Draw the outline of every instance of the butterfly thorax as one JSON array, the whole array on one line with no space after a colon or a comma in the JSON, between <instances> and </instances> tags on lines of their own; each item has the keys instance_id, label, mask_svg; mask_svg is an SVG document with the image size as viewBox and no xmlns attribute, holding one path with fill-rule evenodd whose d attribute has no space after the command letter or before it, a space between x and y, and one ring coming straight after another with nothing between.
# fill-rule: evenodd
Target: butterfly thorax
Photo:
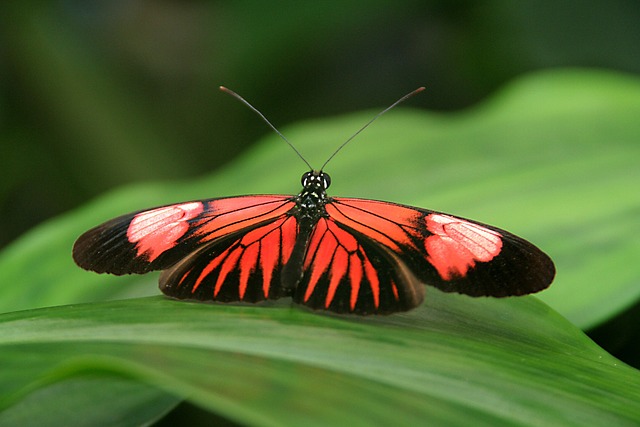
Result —
<instances>
[{"instance_id":1,"label":"butterfly thorax","mask_svg":"<svg viewBox=\"0 0 640 427\"><path fill-rule=\"evenodd\" d=\"M325 205L329 200L325 190L331 185L331 178L327 173L320 171L309 171L302 175L301 181L303 188L296 198L296 205L299 210L298 213L299 218L307 218L315 222L321 217L326 216Z\"/></svg>"},{"instance_id":2,"label":"butterfly thorax","mask_svg":"<svg viewBox=\"0 0 640 427\"><path fill-rule=\"evenodd\" d=\"M299 194L294 198L296 205L293 215L296 216L298 233L296 237L295 244L288 261L284 266L281 273L281 280L282 292L292 294L302 277L304 257L306 253L311 234L319 220L324 217L329 217L324 206L332 200L326 195L326 189L330 186L331 180L328 174L321 171L310 171L303 174L301 181L303 188Z\"/></svg>"}]
</instances>

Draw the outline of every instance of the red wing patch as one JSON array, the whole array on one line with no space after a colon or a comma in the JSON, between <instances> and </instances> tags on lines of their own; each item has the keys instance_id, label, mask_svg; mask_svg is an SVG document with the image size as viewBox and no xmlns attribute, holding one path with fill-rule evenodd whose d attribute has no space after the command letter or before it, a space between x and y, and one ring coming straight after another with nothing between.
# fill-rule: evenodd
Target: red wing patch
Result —
<instances>
[{"instance_id":1,"label":"red wing patch","mask_svg":"<svg viewBox=\"0 0 640 427\"><path fill-rule=\"evenodd\" d=\"M502 239L499 233L476 224L452 216L432 213L425 216L427 230L433 234L425 238L426 258L436 269L443 280L447 281L465 276L468 270L475 267L476 262L489 262L500 254L502 247Z\"/></svg>"},{"instance_id":2,"label":"red wing patch","mask_svg":"<svg viewBox=\"0 0 640 427\"><path fill-rule=\"evenodd\" d=\"M316 290L323 274L328 277L328 286L326 290L322 289L324 296L323 308L328 308L334 299L338 286L341 285L349 287L348 305L350 312L354 310L359 296L359 292L364 279L369 287L375 310L379 307L380 284L377 274L370 261L362 250L354 236L339 228L332 222L325 219L320 219L311 238L308 249L308 255L305 260L304 270L311 272L302 302L307 303Z\"/></svg>"},{"instance_id":3,"label":"red wing patch","mask_svg":"<svg viewBox=\"0 0 640 427\"><path fill-rule=\"evenodd\" d=\"M295 295L296 301L313 308L361 314L384 313L403 311L416 306L422 301L424 293L423 284L410 280L394 257L378 246L364 242L350 231L341 227L331 218L321 218L311 235L303 267L304 273Z\"/></svg>"},{"instance_id":4,"label":"red wing patch","mask_svg":"<svg viewBox=\"0 0 640 427\"><path fill-rule=\"evenodd\" d=\"M167 295L181 299L254 302L282 297L283 293L280 277L280 272L290 257L294 246L297 234L297 219L293 216L283 215L269 222L204 245L202 249L192 254L172 268L163 272L160 279L160 288Z\"/></svg>"},{"instance_id":5,"label":"red wing patch","mask_svg":"<svg viewBox=\"0 0 640 427\"><path fill-rule=\"evenodd\" d=\"M422 215L417 209L400 205L363 199L333 198L334 201L325 207L329 216L338 222L397 252L402 251L401 246L415 246L412 237L415 232L416 225Z\"/></svg>"},{"instance_id":6,"label":"red wing patch","mask_svg":"<svg viewBox=\"0 0 640 427\"><path fill-rule=\"evenodd\" d=\"M188 221L201 214L204 209L203 203L199 201L168 206L139 213L132 219L127 230L127 240L136 245L138 256L145 255L150 263L161 254L175 246L177 242L189 229Z\"/></svg>"},{"instance_id":7,"label":"red wing patch","mask_svg":"<svg viewBox=\"0 0 640 427\"><path fill-rule=\"evenodd\" d=\"M209 209L200 217L195 218L192 224L194 235L203 242L211 241L243 230L273 218L288 214L295 205L290 196L241 196L229 198L212 200L209 205Z\"/></svg>"}]
</instances>

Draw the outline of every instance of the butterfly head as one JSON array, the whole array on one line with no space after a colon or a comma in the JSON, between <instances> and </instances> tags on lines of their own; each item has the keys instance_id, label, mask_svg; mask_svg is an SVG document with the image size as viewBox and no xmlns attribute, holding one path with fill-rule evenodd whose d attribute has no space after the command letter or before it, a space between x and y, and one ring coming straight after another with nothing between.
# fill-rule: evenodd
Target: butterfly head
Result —
<instances>
[{"instance_id":1,"label":"butterfly head","mask_svg":"<svg viewBox=\"0 0 640 427\"><path fill-rule=\"evenodd\" d=\"M324 206L327 202L326 189L330 186L331 180L328 174L323 171L312 170L302 175L301 181L303 188L300 194L296 197L298 209L300 209L300 218L307 218L316 222L318 218L325 215Z\"/></svg>"},{"instance_id":2,"label":"butterfly head","mask_svg":"<svg viewBox=\"0 0 640 427\"><path fill-rule=\"evenodd\" d=\"M321 193L328 189L331 183L331 178L326 172L313 170L308 172L304 173L301 179L301 183L305 190L314 192Z\"/></svg>"}]
</instances>

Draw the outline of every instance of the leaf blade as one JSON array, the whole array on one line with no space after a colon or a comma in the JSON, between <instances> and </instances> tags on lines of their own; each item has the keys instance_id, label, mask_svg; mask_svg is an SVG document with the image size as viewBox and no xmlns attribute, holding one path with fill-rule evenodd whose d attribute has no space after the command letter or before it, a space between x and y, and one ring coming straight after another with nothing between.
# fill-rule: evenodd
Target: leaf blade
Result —
<instances>
[{"instance_id":1,"label":"leaf blade","mask_svg":"<svg viewBox=\"0 0 640 427\"><path fill-rule=\"evenodd\" d=\"M445 424L483 420L488 425L496 422L532 425L562 421L566 425L580 425L584 418L629 425L640 420L640 409L632 404L640 395L640 375L598 348L574 327L534 298L501 300L475 299L432 291L426 306L408 314L366 319L320 315L284 306L264 307L188 304L157 297L45 309L1 315L0 329L13 332L1 336L0 355L20 347L29 354L67 359L65 370L71 372L76 363L84 369L109 369L187 398L194 403L240 422L258 425L299 422L303 417L318 423L336 422L351 411L352 422L389 422L391 417L398 422L435 421ZM14 365L24 359L13 356Z\"/></svg>"}]
</instances>

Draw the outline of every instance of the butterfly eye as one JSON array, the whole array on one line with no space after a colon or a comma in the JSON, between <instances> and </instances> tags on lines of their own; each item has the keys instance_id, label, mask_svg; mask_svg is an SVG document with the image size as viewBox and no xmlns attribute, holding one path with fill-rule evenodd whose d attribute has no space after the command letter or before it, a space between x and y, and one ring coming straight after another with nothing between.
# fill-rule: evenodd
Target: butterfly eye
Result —
<instances>
[{"instance_id":1,"label":"butterfly eye","mask_svg":"<svg viewBox=\"0 0 640 427\"><path fill-rule=\"evenodd\" d=\"M301 183L303 187L306 187L308 183L310 178L312 179L313 172L311 171L304 173L301 178Z\"/></svg>"},{"instance_id":2,"label":"butterfly eye","mask_svg":"<svg viewBox=\"0 0 640 427\"><path fill-rule=\"evenodd\" d=\"M328 173L321 172L320 177L323 181L323 182L324 189L328 189L331 184L331 179Z\"/></svg>"}]
</instances>

